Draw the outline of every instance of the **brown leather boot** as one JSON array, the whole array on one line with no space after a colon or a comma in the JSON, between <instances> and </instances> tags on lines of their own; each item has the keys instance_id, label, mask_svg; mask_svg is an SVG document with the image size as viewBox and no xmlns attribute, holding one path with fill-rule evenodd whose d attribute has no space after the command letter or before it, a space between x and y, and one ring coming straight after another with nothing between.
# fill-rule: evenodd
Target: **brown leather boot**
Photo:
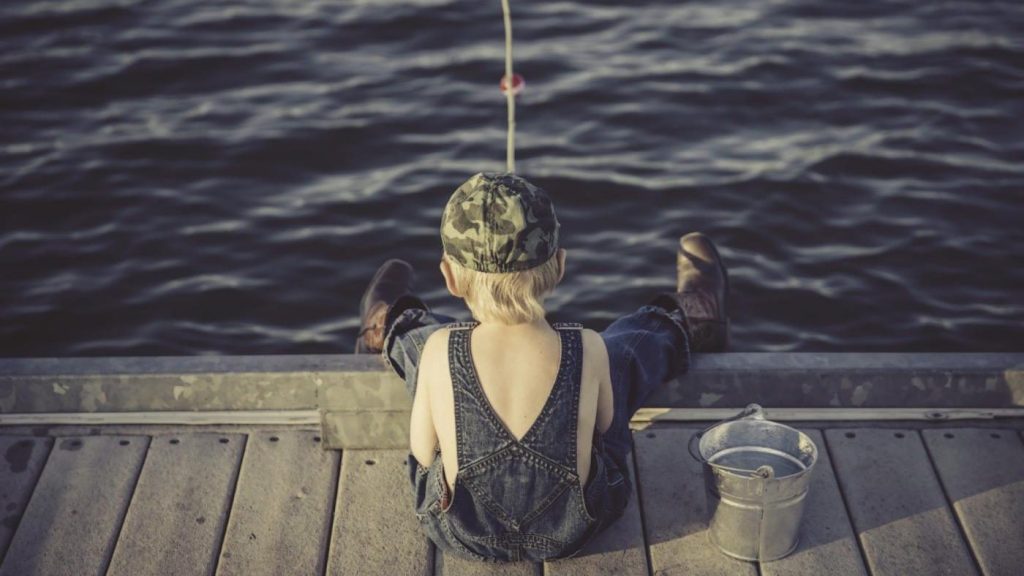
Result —
<instances>
[{"instance_id":1,"label":"brown leather boot","mask_svg":"<svg viewBox=\"0 0 1024 576\"><path fill-rule=\"evenodd\" d=\"M420 300L411 294L413 287L415 275L411 265L403 260L389 259L378 269L363 295L360 306L361 320L361 329L356 342L355 353L380 353L382 348L387 324L393 304L401 298L408 307L418 307L428 309Z\"/></svg>"},{"instance_id":2,"label":"brown leather boot","mask_svg":"<svg viewBox=\"0 0 1024 576\"><path fill-rule=\"evenodd\" d=\"M728 276L717 249L709 238L700 232L694 232L681 237L677 254L677 293L666 295L684 312L690 339L690 350L696 352L723 352L728 344L729 321L727 316Z\"/></svg>"}]
</instances>

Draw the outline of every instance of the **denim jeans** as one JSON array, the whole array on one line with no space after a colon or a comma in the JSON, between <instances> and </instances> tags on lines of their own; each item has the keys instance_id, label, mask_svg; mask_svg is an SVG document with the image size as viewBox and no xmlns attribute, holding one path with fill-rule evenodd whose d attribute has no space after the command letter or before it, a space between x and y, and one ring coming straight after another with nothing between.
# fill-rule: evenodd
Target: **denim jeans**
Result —
<instances>
[{"instance_id":1,"label":"denim jeans","mask_svg":"<svg viewBox=\"0 0 1024 576\"><path fill-rule=\"evenodd\" d=\"M650 394L666 382L686 372L690 362L689 344L681 310L670 311L654 305L645 305L615 321L600 333L608 350L614 405L613 423L603 437L603 446L613 458L624 465L632 445L628 422ZM414 396L421 351L430 334L449 323L456 322L454 318L418 309L410 309L401 313L386 329L383 356L395 372L404 379L409 393Z\"/></svg>"},{"instance_id":2,"label":"denim jeans","mask_svg":"<svg viewBox=\"0 0 1024 576\"><path fill-rule=\"evenodd\" d=\"M685 372L689 365L689 343L682 311L647 305L617 320L601 333L608 351L614 408L612 424L604 434L594 432L590 476L581 491L586 513L563 515L556 509L552 518L538 517L530 529L539 534L506 534L507 530L490 525L491 515L478 510L462 496L459 510L445 511L442 504L447 490L440 469L439 453L429 468L423 468L410 453L408 460L417 518L438 549L479 560L503 561L527 559L537 560L575 555L593 538L621 516L633 490L628 471L628 457L632 445L628 422L650 394L665 382ZM452 318L412 307L401 312L387 326L382 354L394 371L405 380L409 393L414 397L420 356L425 343L433 332L446 326L457 329L468 323L458 323ZM558 540L555 536L572 535L571 541ZM463 356L469 355L468 344L463 344ZM489 457L477 460L491 467ZM517 469L519 476L531 476L526 471ZM572 354L578 363L583 354ZM461 498L452 495L457 505ZM577 350L583 344L576 339ZM502 538L510 542L496 542Z\"/></svg>"}]
</instances>

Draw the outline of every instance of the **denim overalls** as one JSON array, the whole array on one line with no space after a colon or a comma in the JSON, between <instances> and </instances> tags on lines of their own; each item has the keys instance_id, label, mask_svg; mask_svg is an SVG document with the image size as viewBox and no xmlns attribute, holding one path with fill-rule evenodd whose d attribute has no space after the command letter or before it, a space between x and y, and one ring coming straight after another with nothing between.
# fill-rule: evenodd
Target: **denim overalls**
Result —
<instances>
[{"instance_id":1,"label":"denim overalls","mask_svg":"<svg viewBox=\"0 0 1024 576\"><path fill-rule=\"evenodd\" d=\"M538 418L518 442L493 410L482 389L470 353L469 339L476 322L454 322L451 318L416 309L403 311L387 328L383 356L414 394L420 352L431 332L443 328L451 330L448 350L455 404L456 436L459 466L453 493L449 495L439 450L428 468L422 467L410 453L408 460L416 516L435 545L444 551L483 561L538 561L575 555L590 539L620 517L632 492L626 463L632 443L627 423L649 393L666 381L686 371L689 364L688 342L679 314L654 306L645 306L613 323L602 335L609 352L614 401L613 423L605 434L594 431L590 477L582 480L577 473L577 421L583 351L580 324L553 324L561 340L561 359L555 384Z\"/></svg>"}]
</instances>

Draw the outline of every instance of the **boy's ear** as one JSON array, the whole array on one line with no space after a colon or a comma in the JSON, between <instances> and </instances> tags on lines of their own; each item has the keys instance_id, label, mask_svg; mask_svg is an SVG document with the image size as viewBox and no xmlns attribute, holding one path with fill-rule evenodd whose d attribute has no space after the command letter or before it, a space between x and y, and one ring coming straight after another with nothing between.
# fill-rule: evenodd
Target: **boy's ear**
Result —
<instances>
[{"instance_id":1,"label":"boy's ear","mask_svg":"<svg viewBox=\"0 0 1024 576\"><path fill-rule=\"evenodd\" d=\"M439 267L444 278L447 289L451 295L457 298L463 298L462 294L458 292L454 279L450 264L446 258L442 257Z\"/></svg>"},{"instance_id":2,"label":"boy's ear","mask_svg":"<svg viewBox=\"0 0 1024 576\"><path fill-rule=\"evenodd\" d=\"M565 262L567 251L563 248L559 248L556 254L558 259L559 267L559 273L558 282L559 284L564 276L565 270Z\"/></svg>"}]
</instances>

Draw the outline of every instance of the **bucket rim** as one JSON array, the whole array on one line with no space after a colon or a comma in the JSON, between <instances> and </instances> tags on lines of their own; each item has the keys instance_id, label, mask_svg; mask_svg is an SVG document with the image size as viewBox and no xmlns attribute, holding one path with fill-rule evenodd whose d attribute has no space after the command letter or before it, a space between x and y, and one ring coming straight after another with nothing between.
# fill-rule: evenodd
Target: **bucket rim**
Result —
<instances>
[{"instance_id":1,"label":"bucket rim","mask_svg":"<svg viewBox=\"0 0 1024 576\"><path fill-rule=\"evenodd\" d=\"M691 455L698 460L705 466L710 467L717 473L743 479L760 479L766 481L790 480L798 478L812 471L820 456L818 446L809 435L802 431L786 424L770 420L765 417L763 409L759 405L751 404L738 415L715 424L694 435L697 440L697 454L691 449ZM810 446L809 455L810 462L800 471L783 476L767 478L761 478L754 474L752 470L740 470L713 463L709 460L715 454L705 455L704 442L710 432L724 425L739 424L743 422L759 422L768 424L796 434L799 442ZM790 454L785 454L799 460L803 464L801 457Z\"/></svg>"},{"instance_id":2,"label":"bucket rim","mask_svg":"<svg viewBox=\"0 0 1024 576\"><path fill-rule=\"evenodd\" d=\"M741 470L713 463L709 461L704 461L703 465L709 468L715 474L728 477L745 480L759 480L765 483L778 482L784 481L788 483L798 479L811 472L817 462L817 449L815 445L812 455L813 457L811 464L804 467L797 472L783 476L773 476L769 478L764 478L756 475L753 470Z\"/></svg>"}]
</instances>

